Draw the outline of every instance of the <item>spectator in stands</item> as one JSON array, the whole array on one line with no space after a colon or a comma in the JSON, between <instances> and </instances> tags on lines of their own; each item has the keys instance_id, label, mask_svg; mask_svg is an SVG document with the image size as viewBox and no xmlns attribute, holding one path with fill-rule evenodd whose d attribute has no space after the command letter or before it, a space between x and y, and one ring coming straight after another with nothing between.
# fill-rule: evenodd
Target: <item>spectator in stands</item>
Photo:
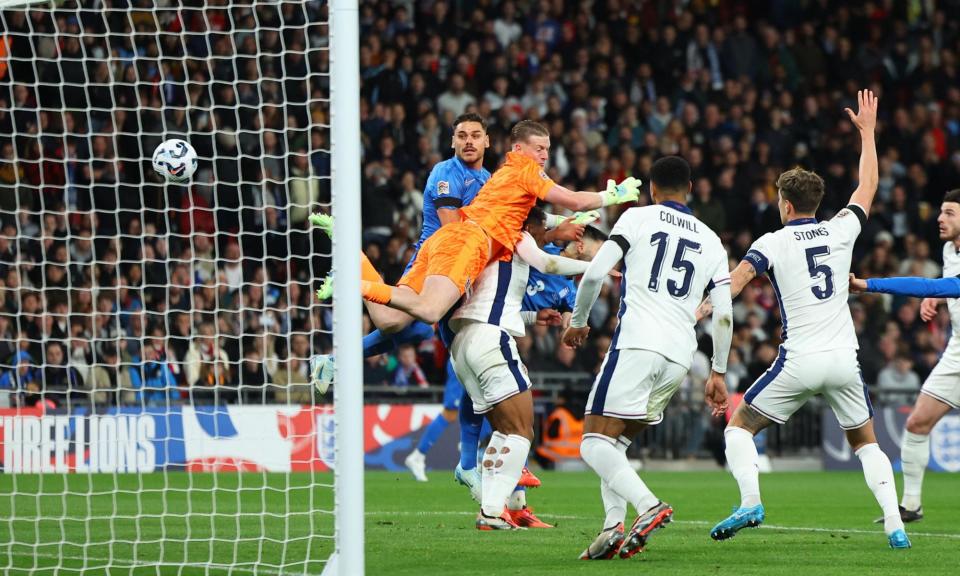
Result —
<instances>
[{"instance_id":1,"label":"spectator in stands","mask_svg":"<svg viewBox=\"0 0 960 576\"><path fill-rule=\"evenodd\" d=\"M97 405L105 405L110 406L124 404L129 404L136 401L136 393L133 388L131 367L122 367L119 362L120 358L116 347L111 344L105 344L102 349L98 364L90 368L89 379L85 381L86 389L91 396L90 401Z\"/></svg>"},{"instance_id":2,"label":"spectator in stands","mask_svg":"<svg viewBox=\"0 0 960 576\"><path fill-rule=\"evenodd\" d=\"M231 241L226 245L225 257L223 261L220 265L221 270L225 273L225 279L227 285L232 292L241 288L243 280L243 270L241 260L241 252L239 244L235 241Z\"/></svg>"},{"instance_id":3,"label":"spectator in stands","mask_svg":"<svg viewBox=\"0 0 960 576\"><path fill-rule=\"evenodd\" d=\"M190 391L192 401L201 404L222 404L236 402L239 396L233 381L232 372L229 364L225 357L218 357L202 361L199 367L198 377Z\"/></svg>"},{"instance_id":4,"label":"spectator in stands","mask_svg":"<svg viewBox=\"0 0 960 576\"><path fill-rule=\"evenodd\" d=\"M905 354L897 354L892 361L881 370L876 380L876 389L892 393L884 395L887 401L908 404L913 401L916 392L920 387L921 382L913 367L913 361Z\"/></svg>"},{"instance_id":5,"label":"spectator in stands","mask_svg":"<svg viewBox=\"0 0 960 576\"><path fill-rule=\"evenodd\" d=\"M136 402L141 405L150 406L168 406L176 397L176 380L166 360L165 354L162 344L159 340L150 338L142 348L143 356L142 366L131 373L132 387L136 392Z\"/></svg>"},{"instance_id":6,"label":"spectator in stands","mask_svg":"<svg viewBox=\"0 0 960 576\"><path fill-rule=\"evenodd\" d=\"M397 355L397 365L392 375L391 382L392 386L404 387L413 386L426 387L428 383L421 367L419 366L415 348L409 344L403 344L398 348Z\"/></svg>"},{"instance_id":7,"label":"spectator in stands","mask_svg":"<svg viewBox=\"0 0 960 576\"><path fill-rule=\"evenodd\" d=\"M465 84L464 77L459 73L454 73L450 78L449 86L448 90L439 95L437 102L437 108L442 117L448 115L452 118L456 117L464 113L468 106L475 104L476 98L465 90ZM450 124L450 122L444 122L444 124Z\"/></svg>"},{"instance_id":8,"label":"spectator in stands","mask_svg":"<svg viewBox=\"0 0 960 576\"><path fill-rule=\"evenodd\" d=\"M41 403L49 407L57 407L70 408L70 400L76 397L83 385L83 381L75 368L67 365L63 346L60 342L49 341L45 347L44 365L41 380L36 390L28 386L30 393L26 396L25 401L27 405Z\"/></svg>"},{"instance_id":9,"label":"spectator in stands","mask_svg":"<svg viewBox=\"0 0 960 576\"><path fill-rule=\"evenodd\" d=\"M8 406L19 406L22 402L26 403L26 397L40 391L42 383L42 372L27 351L18 351L10 362L11 368L0 375L0 390L5 391L5 401ZM29 396L35 401L35 397Z\"/></svg>"},{"instance_id":10,"label":"spectator in stands","mask_svg":"<svg viewBox=\"0 0 960 576\"><path fill-rule=\"evenodd\" d=\"M289 189L288 196L290 207L288 213L288 221L292 227L299 228L303 226L313 207L319 200L319 181L314 173L305 150L299 150L289 156L292 164L289 171L290 177L288 184Z\"/></svg>"},{"instance_id":11,"label":"spectator in stands","mask_svg":"<svg viewBox=\"0 0 960 576\"><path fill-rule=\"evenodd\" d=\"M241 397L246 404L263 404L267 402L268 395L272 397L271 381L266 371L260 351L252 345L248 345L244 352L243 360L239 372L239 382Z\"/></svg>"},{"instance_id":12,"label":"spectator in stands","mask_svg":"<svg viewBox=\"0 0 960 576\"><path fill-rule=\"evenodd\" d=\"M308 405L313 402L313 389L302 368L303 360L293 357L281 362L273 377L274 391L274 398L276 402L283 404L287 403Z\"/></svg>"}]
</instances>

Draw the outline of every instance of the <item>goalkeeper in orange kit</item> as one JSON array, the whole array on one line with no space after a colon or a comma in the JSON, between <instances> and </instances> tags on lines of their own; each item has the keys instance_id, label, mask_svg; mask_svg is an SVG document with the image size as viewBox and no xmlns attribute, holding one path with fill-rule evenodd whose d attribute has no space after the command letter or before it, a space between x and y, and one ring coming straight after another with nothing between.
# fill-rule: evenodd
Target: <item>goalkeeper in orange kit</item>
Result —
<instances>
[{"instance_id":1,"label":"goalkeeper in orange kit","mask_svg":"<svg viewBox=\"0 0 960 576\"><path fill-rule=\"evenodd\" d=\"M364 255L362 262L363 279L361 286L368 310L375 325L401 326L415 319L431 324L440 320L459 300L490 261L509 261L530 209L539 199L577 212L634 201L638 198L641 181L631 177L618 184L610 180L604 192L575 192L554 183L544 171L550 148L549 133L544 125L524 119L511 130L511 149L504 164L481 189L471 205L460 209L461 220L443 226L423 244L412 266L395 287L385 284Z\"/></svg>"}]
</instances>

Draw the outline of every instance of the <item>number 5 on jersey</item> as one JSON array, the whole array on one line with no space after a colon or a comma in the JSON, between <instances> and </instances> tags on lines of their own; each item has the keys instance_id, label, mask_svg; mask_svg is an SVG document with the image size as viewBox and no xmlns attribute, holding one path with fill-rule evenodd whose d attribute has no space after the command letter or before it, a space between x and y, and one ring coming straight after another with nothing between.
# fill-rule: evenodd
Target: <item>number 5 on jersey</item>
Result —
<instances>
[{"instance_id":1,"label":"number 5 on jersey","mask_svg":"<svg viewBox=\"0 0 960 576\"><path fill-rule=\"evenodd\" d=\"M811 290L815 297L821 300L825 300L831 297L834 292L833 273L830 267L825 264L820 264L816 261L818 256L825 256L830 254L830 248L827 246L818 246L805 249L808 268L811 278L817 279L822 274L825 281L825 287L813 286Z\"/></svg>"},{"instance_id":2,"label":"number 5 on jersey","mask_svg":"<svg viewBox=\"0 0 960 576\"><path fill-rule=\"evenodd\" d=\"M695 268L693 262L685 258L688 250L698 254L701 253L701 244L684 238L679 238L672 266L675 271L684 273L680 285L672 278L667 281L667 289L671 296L680 299L684 299L688 296ZM657 250L651 272L651 276L648 286L650 290L655 292L659 291L660 279L664 260L670 241L670 236L665 232L661 231L652 235L650 245L656 245Z\"/></svg>"}]
</instances>

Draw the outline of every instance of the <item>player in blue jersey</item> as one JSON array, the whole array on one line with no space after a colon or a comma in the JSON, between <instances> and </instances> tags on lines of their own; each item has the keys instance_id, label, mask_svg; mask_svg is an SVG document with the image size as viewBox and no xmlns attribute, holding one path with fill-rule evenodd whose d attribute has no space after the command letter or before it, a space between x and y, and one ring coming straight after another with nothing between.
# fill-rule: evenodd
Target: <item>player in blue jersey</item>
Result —
<instances>
[{"instance_id":1,"label":"player in blue jersey","mask_svg":"<svg viewBox=\"0 0 960 576\"><path fill-rule=\"evenodd\" d=\"M415 246L415 251L403 274L408 271L423 243L444 224L460 220L459 209L469 204L490 177L490 172L483 167L484 152L489 146L489 138L486 132L486 124L482 117L474 113L462 114L455 122L452 146L455 156L434 166L428 178L424 191L422 232ZM427 427L416 449L406 457L405 464L418 481L427 481L425 455L456 416L463 390L448 360L442 413ZM392 350L399 342L419 341L433 336L433 327L419 321L414 322L393 335L387 335L379 328L364 338L364 356L371 356Z\"/></svg>"},{"instance_id":2,"label":"player in blue jersey","mask_svg":"<svg viewBox=\"0 0 960 576\"><path fill-rule=\"evenodd\" d=\"M482 117L475 113L466 113L455 119L452 145L454 156L435 165L429 174L423 194L423 222L421 234L414 248L414 253L404 271L404 275L409 270L420 248L426 240L445 224L460 220L459 209L470 204L480 189L490 177L490 172L483 167L484 152L490 146L486 123ZM417 321L397 332L392 326L379 327L364 338L364 349L365 357L390 351L400 343L425 339L433 335L432 327L422 322Z\"/></svg>"},{"instance_id":3,"label":"player in blue jersey","mask_svg":"<svg viewBox=\"0 0 960 576\"><path fill-rule=\"evenodd\" d=\"M522 311L536 311L546 309L554 309L564 315L564 327L566 327L576 299L576 284L568 277L542 273L535 269L531 269L523 304ZM585 261L591 261L599 248L608 237L596 227L586 226L582 239L568 243L564 249L554 244L548 244L542 249L547 253Z\"/></svg>"}]
</instances>

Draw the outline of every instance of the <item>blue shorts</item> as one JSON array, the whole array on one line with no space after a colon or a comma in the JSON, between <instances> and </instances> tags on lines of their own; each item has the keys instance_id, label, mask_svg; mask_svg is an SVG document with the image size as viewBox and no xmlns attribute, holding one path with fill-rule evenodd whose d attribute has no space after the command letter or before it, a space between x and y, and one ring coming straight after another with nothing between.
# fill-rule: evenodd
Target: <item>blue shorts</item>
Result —
<instances>
[{"instance_id":1,"label":"blue shorts","mask_svg":"<svg viewBox=\"0 0 960 576\"><path fill-rule=\"evenodd\" d=\"M447 410L458 410L461 404L461 401L464 395L464 390L462 385L456 375L453 368L452 362L448 359L447 366L447 375L443 397L443 407Z\"/></svg>"}]
</instances>

